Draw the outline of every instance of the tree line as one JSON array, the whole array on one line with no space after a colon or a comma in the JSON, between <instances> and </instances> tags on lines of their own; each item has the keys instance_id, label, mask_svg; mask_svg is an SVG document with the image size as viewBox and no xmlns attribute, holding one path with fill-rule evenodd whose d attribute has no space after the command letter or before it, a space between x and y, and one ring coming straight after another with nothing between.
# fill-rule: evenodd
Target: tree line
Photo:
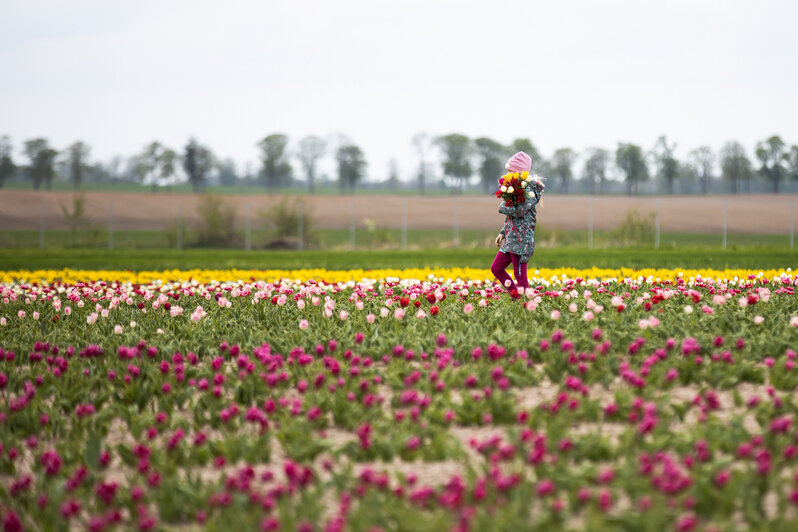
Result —
<instances>
[{"instance_id":1,"label":"tree line","mask_svg":"<svg viewBox=\"0 0 798 532\"><path fill-rule=\"evenodd\" d=\"M418 133L411 140L419 162L411 183L423 194L436 174L442 183L456 193L461 192L477 178L479 187L489 194L495 189L497 177L504 173L504 161L514 153L521 150L531 155L533 171L548 178L554 192L567 193L575 181L589 194L606 194L608 182L620 178L628 195L638 194L642 184L652 179L658 180L667 194L674 194L679 182L697 183L701 193L707 194L715 177L728 182L732 193L751 191L751 182L760 180L777 195L783 182L798 179L798 145L789 146L777 134L757 143L752 158L741 143L729 140L716 154L708 145L692 149L682 161L676 158L676 144L662 135L648 151L638 144L619 142L614 150L595 147L580 153L567 147L557 149L545 158L529 138L518 138L506 145L487 137L470 138L460 133L437 136ZM272 193L295 182L297 173L304 181L310 194L315 194L318 185L320 160L329 155L334 158L337 183L342 193L352 193L365 177L367 163L362 148L341 134L331 140L314 135L305 136L292 147L288 135L276 133L266 136L257 143L261 165L255 173L248 167L242 176L231 159L220 159L205 145L192 138L182 149L176 150L156 141L147 144L137 153L125 160L117 156L107 164L90 161L90 147L80 140L60 151L51 146L46 137L26 140L21 147L22 160L15 159L13 146L8 136L0 137L0 188L9 179L16 177L30 181L34 189L50 188L56 175L68 176L77 190L87 179L95 181L122 179L152 187L153 192L181 178L188 181L198 193L212 180L225 187L244 183L264 186ZM388 183L395 186L399 182L396 161L391 160ZM432 171L434 161L439 165L437 173ZM713 173L717 164L719 175Z\"/></svg>"},{"instance_id":2,"label":"tree line","mask_svg":"<svg viewBox=\"0 0 798 532\"><path fill-rule=\"evenodd\" d=\"M756 164L750 159L743 144L736 141L727 142L717 154L709 146L703 146L689 151L685 160L678 160L675 154L677 145L661 135L648 152L638 144L619 142L614 152L603 148L589 148L582 155L567 147L556 149L550 158L544 158L528 139L517 139L507 146L485 137L471 139L458 133L436 138L435 143L443 150L443 172L461 183L476 174L487 193L496 187L496 176L502 174L505 158L517 151L525 151L532 159L532 168L536 173L550 178L555 192L568 193L570 184L579 176L590 194L605 193L607 183L611 175L619 176L625 184L625 190L628 195L639 194L641 184L653 178L662 182L666 193L674 195L676 183L682 180L699 182L701 193L708 194L715 164L719 166L721 179L729 182L733 194L742 191L750 192L752 180L763 179L771 186L774 193L779 193L781 183L789 178L798 181L798 145L789 146L778 136L772 136L756 144L754 152ZM577 165L581 158L581 170Z\"/></svg>"}]
</instances>

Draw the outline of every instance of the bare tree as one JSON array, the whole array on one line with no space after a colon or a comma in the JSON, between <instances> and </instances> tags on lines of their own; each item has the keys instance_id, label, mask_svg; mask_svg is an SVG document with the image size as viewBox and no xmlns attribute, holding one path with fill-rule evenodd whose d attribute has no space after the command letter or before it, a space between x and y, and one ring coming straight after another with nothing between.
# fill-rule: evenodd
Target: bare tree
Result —
<instances>
[{"instance_id":1,"label":"bare tree","mask_svg":"<svg viewBox=\"0 0 798 532\"><path fill-rule=\"evenodd\" d=\"M83 179L85 172L90 149L86 144L80 141L77 141L68 148L69 168L70 174L74 185L74 189L78 190Z\"/></svg>"},{"instance_id":2,"label":"bare tree","mask_svg":"<svg viewBox=\"0 0 798 532\"><path fill-rule=\"evenodd\" d=\"M499 177L504 173L504 162L508 149L501 144L487 137L481 137L474 140L479 159L479 166L478 171L480 179L486 193L491 193L496 190Z\"/></svg>"},{"instance_id":3,"label":"bare tree","mask_svg":"<svg viewBox=\"0 0 798 532\"><path fill-rule=\"evenodd\" d=\"M700 183L702 194L707 194L709 190L709 185L714 162L714 156L710 147L706 146L702 146L691 151L688 155L691 164L694 168Z\"/></svg>"},{"instance_id":4,"label":"bare tree","mask_svg":"<svg viewBox=\"0 0 798 532\"><path fill-rule=\"evenodd\" d=\"M752 174L752 166L750 160L745 153L745 149L741 143L734 141L730 141L725 144L722 149L720 155L720 160L722 177L730 182L732 193L737 195L737 185L741 180L745 180L747 187L747 192L750 192L750 178Z\"/></svg>"},{"instance_id":5,"label":"bare tree","mask_svg":"<svg viewBox=\"0 0 798 532\"><path fill-rule=\"evenodd\" d=\"M13 151L11 142L9 136L0 137L0 187L2 187L5 181L15 173L16 167L13 161L12 154Z\"/></svg>"},{"instance_id":6,"label":"bare tree","mask_svg":"<svg viewBox=\"0 0 798 532\"><path fill-rule=\"evenodd\" d=\"M427 163L426 158L428 150L430 146L430 137L425 133L421 132L414 135L412 139L412 143L415 148L419 158L419 165L417 177L418 181L419 193L424 195L426 186L427 172Z\"/></svg>"},{"instance_id":7,"label":"bare tree","mask_svg":"<svg viewBox=\"0 0 798 532\"><path fill-rule=\"evenodd\" d=\"M788 173L793 180L798 182L798 145L792 145L787 155L787 169Z\"/></svg>"},{"instance_id":8,"label":"bare tree","mask_svg":"<svg viewBox=\"0 0 798 532\"><path fill-rule=\"evenodd\" d=\"M366 164L362 150L356 144L342 144L337 150L336 155L336 159L338 163L338 168L339 182L343 193L349 192L350 194L354 194L356 184L363 178L365 170Z\"/></svg>"},{"instance_id":9,"label":"bare tree","mask_svg":"<svg viewBox=\"0 0 798 532\"><path fill-rule=\"evenodd\" d=\"M553 176L560 178L560 192L567 194L569 183L573 176L572 167L577 158L577 154L570 148L561 148L555 151L552 160L552 166Z\"/></svg>"},{"instance_id":10,"label":"bare tree","mask_svg":"<svg viewBox=\"0 0 798 532\"><path fill-rule=\"evenodd\" d=\"M207 148L199 144L192 138L185 148L183 159L183 166L195 193L199 193L205 185L208 175L216 165L215 159L211 151Z\"/></svg>"},{"instance_id":11,"label":"bare tree","mask_svg":"<svg viewBox=\"0 0 798 532\"><path fill-rule=\"evenodd\" d=\"M387 184L390 189L394 191L398 189L399 185L399 178L398 163L396 158L391 158L388 165L388 175Z\"/></svg>"},{"instance_id":12,"label":"bare tree","mask_svg":"<svg viewBox=\"0 0 798 532\"><path fill-rule=\"evenodd\" d=\"M474 148L471 140L467 136L460 134L454 133L447 135L438 137L435 142L440 149L444 157L442 168L444 175L453 179L456 185L455 189L458 193L462 193L465 183L473 173L471 158Z\"/></svg>"},{"instance_id":13,"label":"bare tree","mask_svg":"<svg viewBox=\"0 0 798 532\"><path fill-rule=\"evenodd\" d=\"M171 178L175 175L176 167L179 158L176 151L170 148L165 148L161 154L159 161L160 172L159 173L160 179L167 184L171 183Z\"/></svg>"},{"instance_id":14,"label":"bare tree","mask_svg":"<svg viewBox=\"0 0 798 532\"><path fill-rule=\"evenodd\" d=\"M588 155L584 165L584 175L589 184L591 194L596 194L596 184L598 183L599 187L599 191L602 195L605 190L605 185L607 169L609 162L609 152L601 148L589 148Z\"/></svg>"},{"instance_id":15,"label":"bare tree","mask_svg":"<svg viewBox=\"0 0 798 532\"><path fill-rule=\"evenodd\" d=\"M289 161L287 152L288 136L281 134L273 134L266 137L258 143L258 147L262 150L262 175L268 189L273 190L280 187L285 183L291 180L293 171Z\"/></svg>"},{"instance_id":16,"label":"bare tree","mask_svg":"<svg viewBox=\"0 0 798 532\"><path fill-rule=\"evenodd\" d=\"M674 183L678 178L680 174L679 169L679 163L674 154L676 147L676 143L669 144L665 136L660 136L652 152L657 169L657 177L666 184L667 193L672 195L674 191Z\"/></svg>"},{"instance_id":17,"label":"bare tree","mask_svg":"<svg viewBox=\"0 0 798 532\"><path fill-rule=\"evenodd\" d=\"M157 187L159 164L161 156L164 150L164 146L159 141L154 141L146 145L140 156L140 172L144 174L143 182L149 182L152 188L153 193L157 192Z\"/></svg>"},{"instance_id":18,"label":"bare tree","mask_svg":"<svg viewBox=\"0 0 798 532\"><path fill-rule=\"evenodd\" d=\"M218 168L219 171L218 176L220 185L228 187L235 186L238 180L238 176L235 163L231 158L227 158L219 163Z\"/></svg>"},{"instance_id":19,"label":"bare tree","mask_svg":"<svg viewBox=\"0 0 798 532\"><path fill-rule=\"evenodd\" d=\"M775 195L779 193L779 184L786 173L783 163L787 157L785 150L786 145L782 139L778 136L772 136L763 142L757 143L756 151L756 155L761 164L759 171L760 175L773 183L774 191Z\"/></svg>"},{"instance_id":20,"label":"bare tree","mask_svg":"<svg viewBox=\"0 0 798 532\"><path fill-rule=\"evenodd\" d=\"M309 190L310 194L315 194L315 188L316 168L318 161L324 154L326 150L326 142L322 139L314 135L310 135L300 140L297 154L308 181Z\"/></svg>"},{"instance_id":21,"label":"bare tree","mask_svg":"<svg viewBox=\"0 0 798 532\"><path fill-rule=\"evenodd\" d=\"M639 183L649 178L649 173L645 158L640 146L629 143L619 143L615 156L616 160L616 166L626 175L627 195L637 194L639 190Z\"/></svg>"},{"instance_id":22,"label":"bare tree","mask_svg":"<svg viewBox=\"0 0 798 532\"><path fill-rule=\"evenodd\" d=\"M54 165L58 152L50 147L48 141L43 138L35 138L25 142L25 146L24 150L30 161L30 175L33 180L34 189L38 189L43 181L49 190L54 176L55 176L55 170Z\"/></svg>"},{"instance_id":23,"label":"bare tree","mask_svg":"<svg viewBox=\"0 0 798 532\"><path fill-rule=\"evenodd\" d=\"M115 181L121 178L121 169L123 162L123 158L115 154L109 161L106 166L107 172L110 179Z\"/></svg>"}]
</instances>

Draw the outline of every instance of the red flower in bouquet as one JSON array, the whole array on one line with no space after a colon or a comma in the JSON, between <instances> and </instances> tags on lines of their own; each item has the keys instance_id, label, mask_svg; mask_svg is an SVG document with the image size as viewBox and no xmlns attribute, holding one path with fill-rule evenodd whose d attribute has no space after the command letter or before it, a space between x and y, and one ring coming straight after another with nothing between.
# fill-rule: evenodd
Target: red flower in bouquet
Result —
<instances>
[{"instance_id":1,"label":"red flower in bouquet","mask_svg":"<svg viewBox=\"0 0 798 532\"><path fill-rule=\"evenodd\" d=\"M504 200L508 207L525 203L527 195L530 193L531 189L529 188L530 180L529 172L524 172L520 173L514 172L510 172L499 179L499 187L496 192L496 197Z\"/></svg>"}]
</instances>

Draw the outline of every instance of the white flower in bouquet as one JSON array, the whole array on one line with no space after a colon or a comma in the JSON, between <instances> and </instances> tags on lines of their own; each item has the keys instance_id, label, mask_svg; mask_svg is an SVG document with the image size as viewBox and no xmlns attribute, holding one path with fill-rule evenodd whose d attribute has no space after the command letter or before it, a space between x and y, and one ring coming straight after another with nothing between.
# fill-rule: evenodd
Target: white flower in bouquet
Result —
<instances>
[{"instance_id":1,"label":"white flower in bouquet","mask_svg":"<svg viewBox=\"0 0 798 532\"><path fill-rule=\"evenodd\" d=\"M500 190L502 193L507 192L507 187L503 185L500 188Z\"/></svg>"},{"instance_id":2,"label":"white flower in bouquet","mask_svg":"<svg viewBox=\"0 0 798 532\"><path fill-rule=\"evenodd\" d=\"M511 186L507 188L507 193L513 193L514 191L514 187Z\"/></svg>"}]
</instances>

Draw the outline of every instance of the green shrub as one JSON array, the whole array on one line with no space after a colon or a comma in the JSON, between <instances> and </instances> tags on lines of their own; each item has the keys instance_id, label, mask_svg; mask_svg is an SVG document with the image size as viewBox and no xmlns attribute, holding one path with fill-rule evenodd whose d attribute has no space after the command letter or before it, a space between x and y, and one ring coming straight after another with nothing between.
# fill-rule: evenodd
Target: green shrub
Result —
<instances>
[{"instance_id":1,"label":"green shrub","mask_svg":"<svg viewBox=\"0 0 798 532\"><path fill-rule=\"evenodd\" d=\"M197 236L197 245L201 247L232 247L240 243L240 236L236 233L234 225L235 217L235 212L233 207L225 203L221 196L213 194L204 194L197 209L201 219L201 223Z\"/></svg>"},{"instance_id":2,"label":"green shrub","mask_svg":"<svg viewBox=\"0 0 798 532\"><path fill-rule=\"evenodd\" d=\"M94 226L86 211L86 204L84 194L78 194L73 196L72 206L71 210L61 202L59 200L59 206L64 217L64 222L70 232L70 240L69 245L72 247L90 247L96 245L100 242L102 236L100 229Z\"/></svg>"},{"instance_id":3,"label":"green shrub","mask_svg":"<svg viewBox=\"0 0 798 532\"><path fill-rule=\"evenodd\" d=\"M386 247L394 244L394 239L389 229L371 219L365 219L364 222L366 232L369 237L368 246L369 250L373 247Z\"/></svg>"},{"instance_id":4,"label":"green shrub","mask_svg":"<svg viewBox=\"0 0 798 532\"><path fill-rule=\"evenodd\" d=\"M626 219L619 225L615 232L616 245L653 245L654 241L655 231L654 221L655 213L650 213L646 216L642 216L637 209L630 209L627 213Z\"/></svg>"},{"instance_id":5,"label":"green shrub","mask_svg":"<svg viewBox=\"0 0 798 532\"><path fill-rule=\"evenodd\" d=\"M304 203L300 209L300 200L296 198L289 199L282 196L277 203L267 210L261 210L258 215L262 223L274 230L274 239L266 243L266 247L294 247L299 237L299 224L301 216L302 228L302 239L303 247L311 247L318 244L318 239L315 233L315 223Z\"/></svg>"},{"instance_id":6,"label":"green shrub","mask_svg":"<svg viewBox=\"0 0 798 532\"><path fill-rule=\"evenodd\" d=\"M185 219L181 218L173 221L167 224L164 230L164 235L168 248L178 248L178 242L182 240L182 247L186 247L190 241L188 237L188 228Z\"/></svg>"}]
</instances>

